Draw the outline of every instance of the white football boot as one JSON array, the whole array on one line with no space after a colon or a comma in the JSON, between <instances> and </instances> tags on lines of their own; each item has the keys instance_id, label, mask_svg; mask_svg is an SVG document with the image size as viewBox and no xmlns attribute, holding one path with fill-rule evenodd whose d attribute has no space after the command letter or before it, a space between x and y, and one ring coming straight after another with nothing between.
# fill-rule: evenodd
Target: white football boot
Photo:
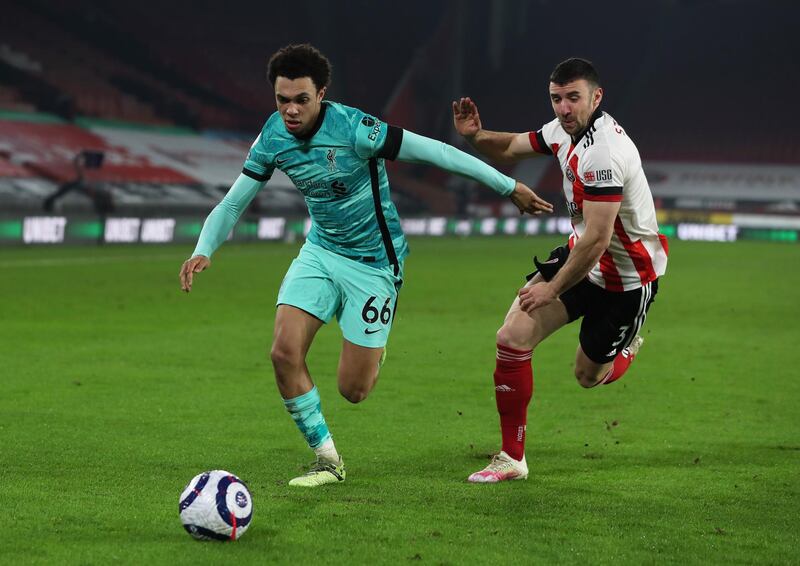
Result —
<instances>
[{"instance_id":1,"label":"white football boot","mask_svg":"<svg viewBox=\"0 0 800 566\"><path fill-rule=\"evenodd\" d=\"M634 357L636 356L644 341L644 338L639 335L636 335L629 346L623 350L623 355L626 355L626 357Z\"/></svg>"},{"instance_id":2,"label":"white football boot","mask_svg":"<svg viewBox=\"0 0 800 566\"><path fill-rule=\"evenodd\" d=\"M528 478L528 469L524 455L520 462L512 458L505 452L501 451L493 457L489 465L484 469L469 476L467 481L474 483L495 483L508 480L523 480Z\"/></svg>"}]
</instances>

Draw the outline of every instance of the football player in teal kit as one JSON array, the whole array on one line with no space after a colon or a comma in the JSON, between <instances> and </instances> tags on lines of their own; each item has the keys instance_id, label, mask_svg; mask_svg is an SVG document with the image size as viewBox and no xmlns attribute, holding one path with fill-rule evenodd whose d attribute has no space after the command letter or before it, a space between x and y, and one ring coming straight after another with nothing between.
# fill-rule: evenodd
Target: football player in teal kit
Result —
<instances>
[{"instance_id":1,"label":"football player in teal kit","mask_svg":"<svg viewBox=\"0 0 800 566\"><path fill-rule=\"evenodd\" d=\"M183 264L180 274L183 291L191 291L193 276L209 266L211 255L225 240L242 213L276 168L284 172L304 195L312 222L308 238L286 274L279 292L271 356L279 391L286 407L317 459L309 472L288 482L293 486L314 486L344 481L346 472L321 410L320 397L304 360L317 331L335 315L344 337L338 372L339 392L354 404L365 399L376 382L403 280L403 261L409 250L390 192L385 159L430 164L475 180L510 198L522 213L552 212L552 206L526 187L471 156L445 144L387 124L359 110L324 99L332 70L327 58L309 44L288 46L275 53L269 62L268 77L275 90L278 111L270 116L251 148L241 173L226 196L207 218L192 257Z\"/></svg>"}]
</instances>

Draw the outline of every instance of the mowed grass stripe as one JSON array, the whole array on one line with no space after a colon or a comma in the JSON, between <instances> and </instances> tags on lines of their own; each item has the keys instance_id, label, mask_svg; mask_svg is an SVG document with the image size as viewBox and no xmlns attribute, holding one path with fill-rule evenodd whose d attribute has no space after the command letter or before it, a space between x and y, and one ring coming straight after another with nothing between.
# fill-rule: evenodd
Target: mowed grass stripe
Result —
<instances>
[{"instance_id":1,"label":"mowed grass stripe","mask_svg":"<svg viewBox=\"0 0 800 566\"><path fill-rule=\"evenodd\" d=\"M800 488L800 424L796 416L800 387L794 373L799 305L795 297L800 275L796 246L743 243L728 245L672 242L670 266L645 327L645 345L630 374L612 386L585 391L571 374L578 327L571 324L538 348L534 356L535 393L529 419L529 481L495 486L468 486L463 478L486 463L499 440L492 382L495 332L535 254L543 257L559 240L542 238L414 239L387 362L375 391L365 403L352 406L338 395L334 375L342 338L335 323L322 329L308 361L321 392L324 411L348 466L348 481L327 490L294 491L285 484L312 459L276 393L268 354L277 289L298 245L224 245L188 296L178 291L177 270L191 247L45 248L0 251L0 354L3 389L0 400L0 563L55 563L305 563L327 556L346 563L392 563L414 561L456 564L516 560L529 563L796 562L796 522ZM241 541L227 545L194 543L180 528L176 502L184 483L201 470L227 468L247 481L256 502L253 526ZM79 262L9 267L3 261L61 262L67 258Z\"/></svg>"}]
</instances>

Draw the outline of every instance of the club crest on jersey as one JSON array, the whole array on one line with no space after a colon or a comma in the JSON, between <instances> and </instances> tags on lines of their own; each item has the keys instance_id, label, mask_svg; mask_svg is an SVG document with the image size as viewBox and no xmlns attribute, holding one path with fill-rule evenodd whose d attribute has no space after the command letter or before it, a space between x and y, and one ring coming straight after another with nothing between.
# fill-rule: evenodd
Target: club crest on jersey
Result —
<instances>
[{"instance_id":1,"label":"club crest on jersey","mask_svg":"<svg viewBox=\"0 0 800 566\"><path fill-rule=\"evenodd\" d=\"M328 162L328 172L336 172L338 169L336 162L336 149L329 149L326 154L326 158Z\"/></svg>"},{"instance_id":2,"label":"club crest on jersey","mask_svg":"<svg viewBox=\"0 0 800 566\"><path fill-rule=\"evenodd\" d=\"M570 167L567 167L565 171L565 175L570 182L574 182L575 180L575 176Z\"/></svg>"},{"instance_id":3,"label":"club crest on jersey","mask_svg":"<svg viewBox=\"0 0 800 566\"><path fill-rule=\"evenodd\" d=\"M568 201L567 204L568 211L571 217L574 217L580 214L580 210L577 204L578 203L576 203L572 201Z\"/></svg>"}]
</instances>

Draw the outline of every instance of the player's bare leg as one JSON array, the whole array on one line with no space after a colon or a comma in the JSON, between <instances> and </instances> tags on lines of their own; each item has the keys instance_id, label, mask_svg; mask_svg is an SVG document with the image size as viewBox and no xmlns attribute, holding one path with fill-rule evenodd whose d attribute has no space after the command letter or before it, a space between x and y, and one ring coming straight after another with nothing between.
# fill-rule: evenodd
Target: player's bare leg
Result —
<instances>
[{"instance_id":1,"label":"player's bare leg","mask_svg":"<svg viewBox=\"0 0 800 566\"><path fill-rule=\"evenodd\" d=\"M497 331L497 361L494 376L497 407L500 416L503 445L501 450L487 467L469 476L468 481L476 483L495 483L499 481L527 478L528 470L524 454L524 447L528 405L532 396L533 380L531 361L533 350L539 343L568 322L567 310L560 300L527 314L521 308L517 297L507 313L503 326ZM532 285L542 281L541 276L537 275L527 285Z\"/></svg>"},{"instance_id":2,"label":"player's bare leg","mask_svg":"<svg viewBox=\"0 0 800 566\"><path fill-rule=\"evenodd\" d=\"M546 338L568 322L568 315L565 307L562 302L558 300L545 307L534 310L530 315L520 308L520 302L518 296L512 304L505 318L503 326L497 331L497 343L516 349L533 349ZM538 274L524 286L528 287L543 281L542 276Z\"/></svg>"},{"instance_id":3,"label":"player's bare leg","mask_svg":"<svg viewBox=\"0 0 800 566\"><path fill-rule=\"evenodd\" d=\"M288 305L278 305L276 315L273 340L270 355L275 372L276 381L279 391L284 399L290 399L309 392L314 386L305 359L311 344L316 334L323 324L321 320L298 308Z\"/></svg>"},{"instance_id":4,"label":"player's bare leg","mask_svg":"<svg viewBox=\"0 0 800 566\"><path fill-rule=\"evenodd\" d=\"M314 337L323 323L305 311L289 305L279 305L277 309L271 357L278 387L286 407L309 446L315 453L317 457L309 472L290 481L288 485L310 487L343 481L345 477L344 465L337 452L321 409L319 394L311 379L305 359Z\"/></svg>"},{"instance_id":5,"label":"player's bare leg","mask_svg":"<svg viewBox=\"0 0 800 566\"><path fill-rule=\"evenodd\" d=\"M343 397L353 403L358 403L364 400L372 390L377 380L382 356L385 348L371 348L357 345L347 340L344 340L338 368L338 388Z\"/></svg>"},{"instance_id":6,"label":"player's bare leg","mask_svg":"<svg viewBox=\"0 0 800 566\"><path fill-rule=\"evenodd\" d=\"M590 388L599 384L608 373L613 366L613 361L601 364L593 361L585 354L581 346L579 345L576 353L575 372L575 376L581 386L585 388Z\"/></svg>"},{"instance_id":7,"label":"player's bare leg","mask_svg":"<svg viewBox=\"0 0 800 566\"><path fill-rule=\"evenodd\" d=\"M600 384L610 384L622 377L631 365L644 341L642 337L637 335L626 348L621 349L613 361L603 364L599 364L590 360L579 345L576 355L576 366L575 375L581 385L588 388Z\"/></svg>"}]
</instances>

